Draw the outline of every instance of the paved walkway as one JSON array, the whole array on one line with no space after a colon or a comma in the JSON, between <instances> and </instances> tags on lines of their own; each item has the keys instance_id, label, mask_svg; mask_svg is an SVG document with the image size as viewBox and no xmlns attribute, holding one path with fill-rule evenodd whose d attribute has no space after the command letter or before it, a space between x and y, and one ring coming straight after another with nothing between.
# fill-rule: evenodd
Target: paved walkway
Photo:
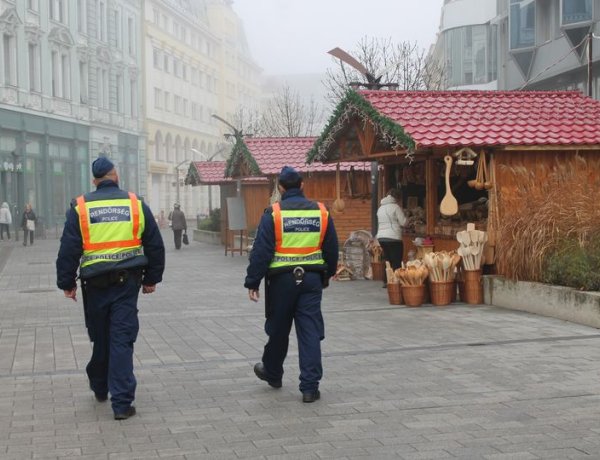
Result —
<instances>
[{"instance_id":1,"label":"paved walkway","mask_svg":"<svg viewBox=\"0 0 600 460\"><path fill-rule=\"evenodd\" d=\"M195 243L176 252L167 231L167 273L156 294L140 296L140 331L135 354L138 416L124 422L114 422L109 404L97 404L88 388L84 370L91 350L83 324L81 301L72 303L55 286L54 263L58 246L57 239L37 240L32 248L0 241L0 459L60 458L107 459L161 458L216 459L398 458L403 459L543 459L600 458L600 334L596 329L514 311L457 304L446 307L409 308L390 306L379 282L335 282L325 291L324 310L327 337L323 343L325 375L321 385L322 399L314 404L302 404L298 387L298 365L294 338L286 364L282 390L275 390L255 378L251 366L260 359L264 342L262 305L251 304L242 285L247 259L223 255L223 248Z\"/></svg>"}]
</instances>

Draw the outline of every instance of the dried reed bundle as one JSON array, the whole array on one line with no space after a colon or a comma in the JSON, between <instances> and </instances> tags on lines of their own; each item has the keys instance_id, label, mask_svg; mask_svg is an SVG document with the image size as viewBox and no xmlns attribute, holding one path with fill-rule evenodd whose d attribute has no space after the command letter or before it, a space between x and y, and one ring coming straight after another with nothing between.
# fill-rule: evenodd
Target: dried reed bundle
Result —
<instances>
[{"instance_id":1,"label":"dried reed bundle","mask_svg":"<svg viewBox=\"0 0 600 460\"><path fill-rule=\"evenodd\" d=\"M598 206L598 196L600 192L600 180L597 173L600 169L600 160L585 159L578 154L565 160L564 155L557 155L554 166L550 168L544 165L539 166L534 170L529 170L523 167L501 167L503 186L499 205L497 249L497 265L498 271L509 278L533 281L541 281L544 259L562 239L573 239L584 245L592 234L600 230L600 206Z\"/></svg>"}]
</instances>

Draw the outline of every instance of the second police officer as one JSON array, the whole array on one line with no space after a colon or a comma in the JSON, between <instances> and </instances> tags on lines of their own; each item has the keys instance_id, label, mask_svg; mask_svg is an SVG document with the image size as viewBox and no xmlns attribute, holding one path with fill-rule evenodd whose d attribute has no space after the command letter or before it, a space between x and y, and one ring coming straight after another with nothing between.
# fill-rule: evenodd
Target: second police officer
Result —
<instances>
[{"instance_id":1,"label":"second police officer","mask_svg":"<svg viewBox=\"0 0 600 460\"><path fill-rule=\"evenodd\" d=\"M252 251L244 285L248 289L250 301L258 301L260 281L265 278L265 331L269 337L260 363L255 364L254 371L258 378L267 382L271 387L278 388L282 387L283 364L287 354L292 323L295 324L299 352L300 380L299 388L302 393L303 402L310 403L320 399L319 383L323 374L320 343L324 338L324 323L321 309L322 291L336 271L338 258L338 241L332 218L322 203L310 201L304 196L302 178L295 169L285 166L279 175L278 188L282 196L280 202L274 204L266 210L260 221Z\"/></svg>"}]
</instances>

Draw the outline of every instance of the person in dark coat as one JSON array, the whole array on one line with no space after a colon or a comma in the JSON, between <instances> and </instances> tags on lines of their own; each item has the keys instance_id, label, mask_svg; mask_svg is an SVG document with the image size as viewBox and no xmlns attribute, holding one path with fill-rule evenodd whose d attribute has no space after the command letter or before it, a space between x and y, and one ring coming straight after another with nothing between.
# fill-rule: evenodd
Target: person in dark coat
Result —
<instances>
[{"instance_id":1,"label":"person in dark coat","mask_svg":"<svg viewBox=\"0 0 600 460\"><path fill-rule=\"evenodd\" d=\"M140 288L144 294L153 293L161 280L165 265L165 252L162 238L151 209L134 194L118 188L118 174L111 161L101 156L93 162L92 169L96 191L78 197L68 210L56 263L58 288L63 290L66 297L76 300L76 281L79 268L86 325L93 347L92 356L86 370L91 388L98 402L106 401L110 392L114 419L123 420L135 415L136 410L132 403L135 397L136 381L133 371L133 346L139 330L137 302Z\"/></svg>"},{"instance_id":2,"label":"person in dark coat","mask_svg":"<svg viewBox=\"0 0 600 460\"><path fill-rule=\"evenodd\" d=\"M286 166L282 169L278 183L279 190L282 194L281 201L266 209L260 221L250 258L244 285L248 289L250 301L258 301L260 281L265 278L265 331L269 338L264 350L262 361L254 366L254 371L258 378L267 382L271 387L278 388L282 387L283 364L287 354L291 327L294 321L298 341L300 374L300 388L303 402L310 403L320 398L319 384L323 373L322 368L320 343L324 338L324 323L321 309L322 289L328 285L330 277L336 273L338 258L338 241L332 218L322 204L308 200L304 195L302 179L295 169Z\"/></svg>"},{"instance_id":3,"label":"person in dark coat","mask_svg":"<svg viewBox=\"0 0 600 460\"><path fill-rule=\"evenodd\" d=\"M173 231L175 248L178 250L181 248L182 238L182 233L187 231L187 224L185 214L181 211L179 203L175 203L173 211L169 215L169 219L171 222L171 226Z\"/></svg>"},{"instance_id":4,"label":"person in dark coat","mask_svg":"<svg viewBox=\"0 0 600 460\"><path fill-rule=\"evenodd\" d=\"M27 246L27 241L29 237L30 245L33 245L34 241L35 226L37 218L32 208L31 204L25 204L25 209L22 216L21 225L24 233L23 244L25 246Z\"/></svg>"}]
</instances>

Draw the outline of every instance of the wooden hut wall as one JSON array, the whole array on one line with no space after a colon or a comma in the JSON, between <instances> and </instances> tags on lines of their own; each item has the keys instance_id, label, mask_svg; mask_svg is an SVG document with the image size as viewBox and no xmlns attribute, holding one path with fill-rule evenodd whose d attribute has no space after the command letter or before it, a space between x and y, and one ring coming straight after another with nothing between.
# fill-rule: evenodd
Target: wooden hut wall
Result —
<instances>
[{"instance_id":1,"label":"wooden hut wall","mask_svg":"<svg viewBox=\"0 0 600 460\"><path fill-rule=\"evenodd\" d=\"M350 196L350 189L348 185L349 173L341 171L340 176L340 195L346 205L342 213L333 210L333 203L337 197L335 172L329 173L317 173L305 176L304 181L304 193L310 199L323 202L330 211L334 221L339 241L343 243L349 236L352 231L359 230L371 231L371 211L369 183L371 173L363 171L354 171L352 185L352 196Z\"/></svg>"},{"instance_id":2,"label":"wooden hut wall","mask_svg":"<svg viewBox=\"0 0 600 460\"><path fill-rule=\"evenodd\" d=\"M258 225L266 207L268 207L270 203L270 197L272 192L271 185L268 183L250 184L242 183L242 194L245 205L247 226L249 233L254 232L258 226Z\"/></svg>"}]
</instances>

